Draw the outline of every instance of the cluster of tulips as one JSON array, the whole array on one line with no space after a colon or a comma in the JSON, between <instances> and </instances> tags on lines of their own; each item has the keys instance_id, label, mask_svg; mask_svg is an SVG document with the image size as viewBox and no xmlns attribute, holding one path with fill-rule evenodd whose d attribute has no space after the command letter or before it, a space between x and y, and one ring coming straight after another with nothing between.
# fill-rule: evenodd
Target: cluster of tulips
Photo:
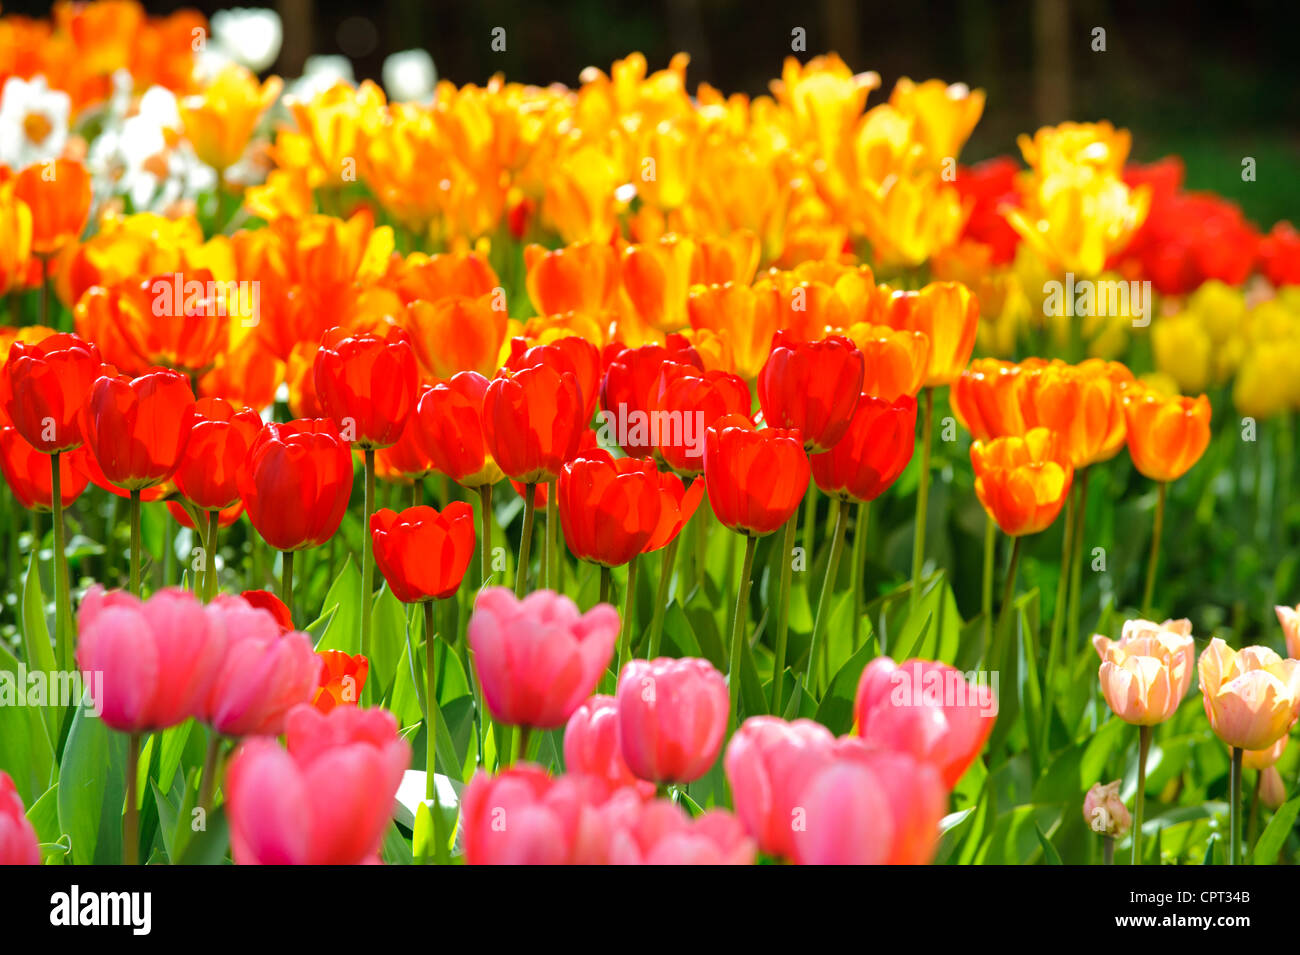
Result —
<instances>
[{"instance_id":1,"label":"cluster of tulips","mask_svg":"<svg viewBox=\"0 0 1300 955\"><path fill-rule=\"evenodd\" d=\"M78 672L92 690L95 716L51 703L33 720L6 704L0 679L0 734L31 734L30 750L0 747L0 862L225 858L239 863L924 863L982 860L996 840L1026 857L1070 838L1063 816L1024 840L992 793L1038 802L1022 784L1074 772L1105 713L1140 727L1132 814L1117 781L1068 795L1107 848L1130 833L1133 862L1142 862L1148 755L1177 716L1195 665L1210 731L1228 749L1229 862L1254 840L1241 837L1243 770L1257 771L1254 813L1286 801L1278 764L1300 712L1300 609L1278 608L1288 655L1212 639L1197 660L1189 620L1155 621L1168 488L1191 471L1211 445L1211 401L1233 380L1242 413L1281 414L1296 403L1289 376L1300 241L1286 222L1264 238L1237 209L1181 188L1181 166L1128 163L1130 134L1105 123L1064 123L1021 138L1025 167L1005 156L973 167L956 164L985 94L937 81L898 81L886 103L866 105L879 76L853 73L837 56L787 61L769 97L686 90L686 57L651 73L641 55L587 71L577 88L443 82L400 98L371 83L257 75L262 65L198 59L187 38L209 26L194 13L147 19L135 2L60 3L50 23L0 17L0 288L13 324L0 329L0 470L31 531L7 519L1 535L14 581L22 546L31 549L11 645L0 631L0 670ZM1153 485L1150 547L1137 615L1096 636L1099 683L1080 629L1089 610L1082 565L1096 526L1089 526L1089 483L1134 470ZM1060 321L1041 306L1046 279L1152 280L1165 312L1144 332L1131 314ZM976 545L944 566L933 541L936 457L946 493L963 482ZM1049 631L1038 640L1037 594L1017 592L1036 538L1060 526ZM110 755L100 806L63 774L81 768L86 739ZM977 616L961 621L952 585L984 536ZM132 167L130 135L146 136L149 160ZM54 591L52 627L45 619L42 567ZM1149 334L1153 368L1129 344ZM122 544L130 552L125 581L115 571Z\"/></svg>"}]
</instances>

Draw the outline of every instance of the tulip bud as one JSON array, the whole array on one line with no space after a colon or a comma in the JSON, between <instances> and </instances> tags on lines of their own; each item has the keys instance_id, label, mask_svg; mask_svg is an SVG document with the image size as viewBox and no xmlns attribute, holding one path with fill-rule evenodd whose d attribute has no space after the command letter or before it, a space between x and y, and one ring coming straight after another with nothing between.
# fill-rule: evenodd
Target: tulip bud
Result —
<instances>
[{"instance_id":1,"label":"tulip bud","mask_svg":"<svg viewBox=\"0 0 1300 955\"><path fill-rule=\"evenodd\" d=\"M1091 829L1098 834L1120 839L1127 834L1132 824L1131 816L1119 795L1120 779L1106 784L1095 783L1085 796L1083 807L1084 819Z\"/></svg>"}]
</instances>

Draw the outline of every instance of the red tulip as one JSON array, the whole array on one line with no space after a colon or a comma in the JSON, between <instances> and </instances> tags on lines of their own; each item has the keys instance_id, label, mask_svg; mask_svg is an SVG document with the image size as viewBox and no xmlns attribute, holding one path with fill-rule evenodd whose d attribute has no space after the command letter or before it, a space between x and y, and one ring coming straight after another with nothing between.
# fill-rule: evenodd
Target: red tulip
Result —
<instances>
[{"instance_id":1,"label":"red tulip","mask_svg":"<svg viewBox=\"0 0 1300 955\"><path fill-rule=\"evenodd\" d=\"M190 513L181 502L167 499L164 503L169 513L178 524L192 531L198 530ZM226 528L235 523L244 512L244 506L241 500L232 505L217 512L219 528ZM151 490L167 490L165 486ZM202 519L206 522L206 513Z\"/></svg>"},{"instance_id":2,"label":"red tulip","mask_svg":"<svg viewBox=\"0 0 1300 955\"><path fill-rule=\"evenodd\" d=\"M232 637L224 618L208 611L194 595L177 588L164 589L144 601L123 591L106 591L97 585L88 592L79 611L77 660L105 724L121 732L140 733L166 729L205 712L206 702Z\"/></svg>"},{"instance_id":3,"label":"red tulip","mask_svg":"<svg viewBox=\"0 0 1300 955\"><path fill-rule=\"evenodd\" d=\"M503 371L488 386L483 401L483 433L486 445L496 463L507 476L526 483L538 483L558 478L561 468L575 453L585 425L582 415L583 397L575 376L567 372L561 373L546 365L538 365L515 372Z\"/></svg>"},{"instance_id":4,"label":"red tulip","mask_svg":"<svg viewBox=\"0 0 1300 955\"><path fill-rule=\"evenodd\" d=\"M591 693L610 663L621 622L615 609L607 604L599 604L582 615L571 599L547 590L535 591L520 601L506 588L490 587L480 591L466 632L486 704L494 718L507 724L549 729L562 726Z\"/></svg>"},{"instance_id":5,"label":"red tulip","mask_svg":"<svg viewBox=\"0 0 1300 955\"><path fill-rule=\"evenodd\" d=\"M911 459L914 450L917 401L906 394L891 402L863 393L859 398L848 432L829 451L811 456L812 473L819 489L847 500L873 501L896 481Z\"/></svg>"},{"instance_id":6,"label":"red tulip","mask_svg":"<svg viewBox=\"0 0 1300 955\"><path fill-rule=\"evenodd\" d=\"M726 679L708 661L690 658L682 659L661 658L650 661L634 659L623 668L617 688L620 745L627 765L639 778L658 783L686 783L702 777L715 763L726 732L730 703Z\"/></svg>"},{"instance_id":7,"label":"red tulip","mask_svg":"<svg viewBox=\"0 0 1300 955\"><path fill-rule=\"evenodd\" d=\"M666 361L687 364L703 372L703 364L697 353L687 344L667 348L657 345L647 345L636 348L624 348L616 354L607 366L601 386L600 402L607 421L627 422L627 426L619 428L619 444L628 455L641 458L649 457L654 449L649 430L650 414L658 400L660 375ZM639 422L645 427L637 428Z\"/></svg>"},{"instance_id":8,"label":"red tulip","mask_svg":"<svg viewBox=\"0 0 1300 955\"><path fill-rule=\"evenodd\" d=\"M133 379L106 373L95 381L82 414L82 428L87 445L107 480L114 485L133 491L155 486L171 477L182 459L195 419L195 400L187 376L169 369L158 369Z\"/></svg>"},{"instance_id":9,"label":"red tulip","mask_svg":"<svg viewBox=\"0 0 1300 955\"><path fill-rule=\"evenodd\" d=\"M385 507L372 515L370 524L376 564L395 596L405 604L450 598L459 588L474 550L475 537L473 508L464 502L456 501L447 505L441 513L429 506L415 506L397 513Z\"/></svg>"},{"instance_id":10,"label":"red tulip","mask_svg":"<svg viewBox=\"0 0 1300 955\"><path fill-rule=\"evenodd\" d=\"M338 426L343 439L364 450L388 447L397 442L416 404L418 376L414 354L404 332L393 325L384 338L367 332L344 337L341 330L333 329L325 335L314 361L314 381L317 397L326 413Z\"/></svg>"},{"instance_id":11,"label":"red tulip","mask_svg":"<svg viewBox=\"0 0 1300 955\"><path fill-rule=\"evenodd\" d=\"M810 778L802 790L800 801L806 825L795 832L795 859L803 865L924 864L932 860L940 837L939 826L947 806L946 792L935 769L904 752L875 749L851 738L835 743L836 758Z\"/></svg>"},{"instance_id":12,"label":"red tulip","mask_svg":"<svg viewBox=\"0 0 1300 955\"><path fill-rule=\"evenodd\" d=\"M703 470L703 442L708 429L725 415L736 414L749 417L752 409L752 398L747 383L737 375L719 371L700 372L692 366L665 362L661 375L658 396L653 400L652 413L658 412L661 420L655 450L661 459L680 474L687 476L699 475ZM678 436L678 440L665 439L665 433Z\"/></svg>"},{"instance_id":13,"label":"red tulip","mask_svg":"<svg viewBox=\"0 0 1300 955\"><path fill-rule=\"evenodd\" d=\"M596 346L580 336L571 335L530 347L525 339L517 337L511 340L511 352L503 367L512 371L544 364L559 372L568 372L574 375L583 398L582 422L590 422L599 394L602 378L601 354Z\"/></svg>"},{"instance_id":14,"label":"red tulip","mask_svg":"<svg viewBox=\"0 0 1300 955\"><path fill-rule=\"evenodd\" d=\"M254 608L270 612L275 619L282 633L291 632L294 628L290 610L278 596L269 590L244 590L240 596Z\"/></svg>"},{"instance_id":15,"label":"red tulip","mask_svg":"<svg viewBox=\"0 0 1300 955\"><path fill-rule=\"evenodd\" d=\"M416 414L414 410L398 441L390 447L378 449L375 456L376 474L380 479L397 482L418 481L435 470L434 462L426 448ZM417 409L419 401L431 388L422 384L418 387Z\"/></svg>"},{"instance_id":16,"label":"red tulip","mask_svg":"<svg viewBox=\"0 0 1300 955\"><path fill-rule=\"evenodd\" d=\"M608 452L598 449L586 452L565 464L558 483L558 502L560 521L568 547L578 557L606 567L625 565L642 551L657 528L661 510L657 474L652 464L632 458L614 459Z\"/></svg>"},{"instance_id":17,"label":"red tulip","mask_svg":"<svg viewBox=\"0 0 1300 955\"><path fill-rule=\"evenodd\" d=\"M21 799L11 778L4 772L0 770L0 866L23 865L40 865L41 859L38 840L33 827L27 818Z\"/></svg>"},{"instance_id":18,"label":"red tulip","mask_svg":"<svg viewBox=\"0 0 1300 955\"><path fill-rule=\"evenodd\" d=\"M774 337L772 350L757 379L757 391L765 422L771 427L794 429L800 433L805 450L814 453L832 448L846 433L862 387L865 365L863 355L849 339L834 334L818 341L798 341L789 331L781 330Z\"/></svg>"},{"instance_id":19,"label":"red tulip","mask_svg":"<svg viewBox=\"0 0 1300 955\"><path fill-rule=\"evenodd\" d=\"M231 761L225 786L233 858L237 864L290 864L333 865L375 863L386 831L390 827L396 793L410 761L410 746L397 736L397 721L386 710L340 707L325 715L309 706L298 706L286 719L287 751L270 739L245 741Z\"/></svg>"},{"instance_id":20,"label":"red tulip","mask_svg":"<svg viewBox=\"0 0 1300 955\"><path fill-rule=\"evenodd\" d=\"M997 715L997 700L988 686L967 683L961 671L942 663L918 660L897 664L889 657L878 657L869 663L860 677L854 707L858 735L872 745L905 752L937 768L946 787L952 788L975 759L990 734Z\"/></svg>"},{"instance_id":21,"label":"red tulip","mask_svg":"<svg viewBox=\"0 0 1300 955\"><path fill-rule=\"evenodd\" d=\"M200 718L218 732L230 736L262 735L276 736L284 731L286 715L298 704L310 702L321 683L323 663L315 653L306 634L299 632L282 633L278 622L271 613L254 607L241 597L221 595L208 606L208 614L222 620L230 642L224 657L213 673L215 679Z\"/></svg>"},{"instance_id":22,"label":"red tulip","mask_svg":"<svg viewBox=\"0 0 1300 955\"><path fill-rule=\"evenodd\" d=\"M200 398L195 405L196 419L183 455L175 474L175 482L179 491L196 506L205 511L226 509L239 502L238 473L251 445L261 431L262 421L257 413L247 407L236 412L231 404L221 398Z\"/></svg>"},{"instance_id":23,"label":"red tulip","mask_svg":"<svg viewBox=\"0 0 1300 955\"><path fill-rule=\"evenodd\" d=\"M84 442L80 415L102 366L98 347L71 334L53 334L33 345L16 340L10 348L0 381L0 401L13 425L30 445L45 454L71 450Z\"/></svg>"},{"instance_id":24,"label":"red tulip","mask_svg":"<svg viewBox=\"0 0 1300 955\"><path fill-rule=\"evenodd\" d=\"M35 449L12 425L0 429L0 470L18 502L26 509L45 512L52 509L52 474L49 456ZM61 455L59 461L61 480L60 496L63 508L67 508L79 497L89 482L84 470L78 467L78 460L88 455L83 446Z\"/></svg>"},{"instance_id":25,"label":"red tulip","mask_svg":"<svg viewBox=\"0 0 1300 955\"><path fill-rule=\"evenodd\" d=\"M340 705L357 705L368 674L368 660L361 655L352 656L341 650L326 650L317 652L323 663L320 687L313 698L312 703L319 712L327 713Z\"/></svg>"},{"instance_id":26,"label":"red tulip","mask_svg":"<svg viewBox=\"0 0 1300 955\"><path fill-rule=\"evenodd\" d=\"M338 530L348 505L353 483L353 460L347 444L342 441L332 420L326 419L303 419L283 424L267 424L253 442L238 474L238 487L253 526L273 548L284 551L316 546L326 542Z\"/></svg>"},{"instance_id":27,"label":"red tulip","mask_svg":"<svg viewBox=\"0 0 1300 955\"><path fill-rule=\"evenodd\" d=\"M742 418L730 416L718 420L705 436L704 479L712 508L720 523L733 530L755 536L770 534L782 526L797 509L807 489L810 467L799 431L769 428L755 430Z\"/></svg>"},{"instance_id":28,"label":"red tulip","mask_svg":"<svg viewBox=\"0 0 1300 955\"><path fill-rule=\"evenodd\" d=\"M729 741L724 758L724 765L737 815L765 853L788 859L793 858L795 833L805 822L800 796L808 781L818 770L832 762L835 738L826 727L812 720L800 719L790 722L771 716L760 716L747 719Z\"/></svg>"},{"instance_id":29,"label":"red tulip","mask_svg":"<svg viewBox=\"0 0 1300 955\"><path fill-rule=\"evenodd\" d=\"M637 778L628 767L623 757L618 734L618 714L616 697L595 694L581 705L569 719L565 728L563 746L565 766L568 772L600 777L614 789L626 787L631 788L643 799L653 798L656 792L654 784Z\"/></svg>"},{"instance_id":30,"label":"red tulip","mask_svg":"<svg viewBox=\"0 0 1300 955\"><path fill-rule=\"evenodd\" d=\"M650 553L662 548L675 539L694 514L704 496L704 481L696 479L688 486L677 475L670 472L656 472L660 504L658 521L652 535L643 548L643 553Z\"/></svg>"},{"instance_id":31,"label":"red tulip","mask_svg":"<svg viewBox=\"0 0 1300 955\"><path fill-rule=\"evenodd\" d=\"M423 393L418 404L416 419L422 443L436 469L466 487L473 488L494 484L501 479L502 473L487 448L484 438L483 402L490 382L477 372L465 371L458 374Z\"/></svg>"}]
</instances>

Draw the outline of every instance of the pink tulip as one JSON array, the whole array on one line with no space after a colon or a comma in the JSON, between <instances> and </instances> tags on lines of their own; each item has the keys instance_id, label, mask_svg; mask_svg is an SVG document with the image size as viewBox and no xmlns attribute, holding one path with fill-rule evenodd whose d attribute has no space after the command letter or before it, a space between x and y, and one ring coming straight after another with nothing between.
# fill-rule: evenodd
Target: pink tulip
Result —
<instances>
[{"instance_id":1,"label":"pink tulip","mask_svg":"<svg viewBox=\"0 0 1300 955\"><path fill-rule=\"evenodd\" d=\"M276 736L283 732L285 717L297 704L311 701L321 682L323 661L315 652L307 635L300 632L283 633L273 613L252 606L240 596L223 595L208 606L208 615L224 622L230 641L213 683L202 718L220 733L231 736L264 735Z\"/></svg>"},{"instance_id":2,"label":"pink tulip","mask_svg":"<svg viewBox=\"0 0 1300 955\"><path fill-rule=\"evenodd\" d=\"M1280 737L1287 735L1300 713L1300 661L1282 658L1269 648L1254 645L1234 652L1221 638L1214 638L1203 652L1198 663L1199 684L1207 717L1215 734L1231 747L1247 750L1264 750L1274 745Z\"/></svg>"},{"instance_id":3,"label":"pink tulip","mask_svg":"<svg viewBox=\"0 0 1300 955\"><path fill-rule=\"evenodd\" d=\"M657 790L654 784L640 779L634 775L625 762L619 742L617 701L613 696L595 695L580 706L569 719L565 729L563 746L565 766L568 772L600 777L613 789L631 787L644 799L653 798Z\"/></svg>"},{"instance_id":4,"label":"pink tulip","mask_svg":"<svg viewBox=\"0 0 1300 955\"><path fill-rule=\"evenodd\" d=\"M79 614L78 663L90 686L101 698L96 700L105 724L121 732L142 733L172 727L201 712L227 646L228 634L222 621L211 616L192 594L176 588L163 589L145 601L127 593L94 586L86 595Z\"/></svg>"},{"instance_id":5,"label":"pink tulip","mask_svg":"<svg viewBox=\"0 0 1300 955\"><path fill-rule=\"evenodd\" d=\"M790 722L771 716L757 716L746 720L728 743L723 761L737 815L765 853L789 859L794 856L794 833L802 813L799 798L809 779L821 768L833 761L835 738L827 728L813 720L801 719Z\"/></svg>"},{"instance_id":6,"label":"pink tulip","mask_svg":"<svg viewBox=\"0 0 1300 955\"><path fill-rule=\"evenodd\" d=\"M653 661L633 660L622 670L617 689L619 740L624 759L635 776L656 783L686 783L702 777L716 761L727 729L729 710L728 688L723 676L706 660L659 658Z\"/></svg>"},{"instance_id":7,"label":"pink tulip","mask_svg":"<svg viewBox=\"0 0 1300 955\"><path fill-rule=\"evenodd\" d=\"M12 779L4 772L0 770L0 866L19 865L39 865L41 861L38 842L34 829L26 816L23 805Z\"/></svg>"},{"instance_id":8,"label":"pink tulip","mask_svg":"<svg viewBox=\"0 0 1300 955\"><path fill-rule=\"evenodd\" d=\"M989 686L968 683L961 671L942 663L912 659L900 665L887 657L877 657L864 669L857 690L854 708L859 737L879 747L907 752L939 768L944 785L951 789L966 771L986 742L997 716L997 702Z\"/></svg>"},{"instance_id":9,"label":"pink tulip","mask_svg":"<svg viewBox=\"0 0 1300 955\"><path fill-rule=\"evenodd\" d=\"M1172 717L1190 686L1195 659L1190 620L1167 620L1161 625L1140 618L1124 622L1120 641L1113 641L1102 635L1093 636L1093 644L1101 659L1099 677L1103 693L1112 711L1124 721L1137 725L1155 725Z\"/></svg>"},{"instance_id":10,"label":"pink tulip","mask_svg":"<svg viewBox=\"0 0 1300 955\"><path fill-rule=\"evenodd\" d=\"M1300 659L1300 607L1275 606L1275 611L1283 628L1288 657L1294 659Z\"/></svg>"},{"instance_id":11,"label":"pink tulip","mask_svg":"<svg viewBox=\"0 0 1300 955\"><path fill-rule=\"evenodd\" d=\"M629 791L620 791L601 806L588 809L583 829L587 837L575 861L585 864L645 865L748 865L754 862L756 846L737 817L724 810L711 810L694 819L669 800L658 799L643 803L632 797Z\"/></svg>"},{"instance_id":12,"label":"pink tulip","mask_svg":"<svg viewBox=\"0 0 1300 955\"><path fill-rule=\"evenodd\" d=\"M917 760L907 753L872 748L858 739L846 738L836 744L837 757L810 779L800 798L805 815L795 833L795 859L801 864L924 864L931 861L939 843L939 825L947 806L946 790L938 772L932 765Z\"/></svg>"},{"instance_id":13,"label":"pink tulip","mask_svg":"<svg viewBox=\"0 0 1300 955\"><path fill-rule=\"evenodd\" d=\"M385 710L338 707L326 715L306 704L295 707L286 718L287 751L272 740L261 738L244 741L230 763L225 786L233 859L239 864L291 864L334 865L374 863L392 814L396 792L410 761L410 746L398 737L396 719Z\"/></svg>"},{"instance_id":14,"label":"pink tulip","mask_svg":"<svg viewBox=\"0 0 1300 955\"><path fill-rule=\"evenodd\" d=\"M479 771L462 794L460 827L467 863L473 865L545 865L568 864L575 860L577 843L589 806L603 802L607 794L605 784L594 777L573 775L552 779L539 766L524 763L515 765L495 776Z\"/></svg>"},{"instance_id":15,"label":"pink tulip","mask_svg":"<svg viewBox=\"0 0 1300 955\"><path fill-rule=\"evenodd\" d=\"M506 724L546 729L562 727L579 705L592 693L608 665L616 643L620 622L616 609L601 603L583 615L571 599L548 590L535 591L519 601L507 588L490 587L480 592L466 631L487 705L494 718Z\"/></svg>"}]
</instances>

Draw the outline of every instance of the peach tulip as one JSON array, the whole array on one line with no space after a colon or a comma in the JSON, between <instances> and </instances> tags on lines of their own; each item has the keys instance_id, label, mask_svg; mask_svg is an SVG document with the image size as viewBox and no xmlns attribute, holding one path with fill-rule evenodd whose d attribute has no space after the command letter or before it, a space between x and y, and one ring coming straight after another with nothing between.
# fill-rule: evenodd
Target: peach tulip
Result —
<instances>
[{"instance_id":1,"label":"peach tulip","mask_svg":"<svg viewBox=\"0 0 1300 955\"><path fill-rule=\"evenodd\" d=\"M691 658L678 659L660 658L651 661L633 660L621 672L617 690L619 735L623 756L635 776L657 783L686 783L702 777L717 759L727 728L730 704L726 678L706 660Z\"/></svg>"},{"instance_id":2,"label":"peach tulip","mask_svg":"<svg viewBox=\"0 0 1300 955\"><path fill-rule=\"evenodd\" d=\"M535 591L519 601L508 588L492 587L481 590L468 625L467 636L486 703L494 718L506 724L551 729L562 726L591 693L610 662L621 625L617 611L607 604L599 604L583 615L569 598L548 590Z\"/></svg>"},{"instance_id":3,"label":"peach tulip","mask_svg":"<svg viewBox=\"0 0 1300 955\"><path fill-rule=\"evenodd\" d=\"M1300 713L1300 662L1283 658L1267 647L1253 646L1234 651L1220 638L1214 638L1201 656L1198 663L1199 685L1203 695L1205 711L1214 732L1229 746L1249 751L1266 749L1287 733Z\"/></svg>"},{"instance_id":4,"label":"peach tulip","mask_svg":"<svg viewBox=\"0 0 1300 955\"><path fill-rule=\"evenodd\" d=\"M1155 725L1172 717L1191 683L1194 660L1194 644L1189 620L1166 620L1162 625L1140 619L1125 621L1119 642L1098 634L1093 637L1093 644L1101 660L1099 675L1102 691L1112 711L1124 721L1141 726Z\"/></svg>"},{"instance_id":5,"label":"peach tulip","mask_svg":"<svg viewBox=\"0 0 1300 955\"><path fill-rule=\"evenodd\" d=\"M1276 606L1275 610L1284 632L1288 657L1292 659L1300 659L1300 606L1294 607Z\"/></svg>"}]
</instances>

